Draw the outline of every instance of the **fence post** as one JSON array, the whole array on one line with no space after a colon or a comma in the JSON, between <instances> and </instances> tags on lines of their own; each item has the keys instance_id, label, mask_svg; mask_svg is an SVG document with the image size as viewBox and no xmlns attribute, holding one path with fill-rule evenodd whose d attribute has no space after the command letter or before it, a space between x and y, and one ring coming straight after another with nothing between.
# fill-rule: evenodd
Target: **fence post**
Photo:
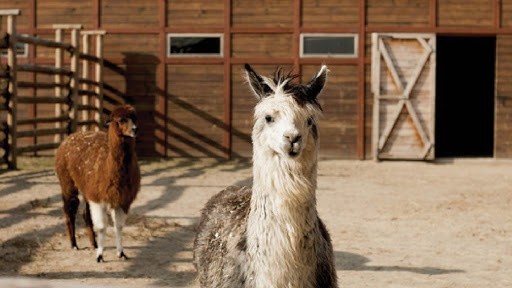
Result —
<instances>
[{"instance_id":1,"label":"fence post","mask_svg":"<svg viewBox=\"0 0 512 288\"><path fill-rule=\"evenodd\" d=\"M95 91L96 92L95 105L97 109L95 113L95 120L97 124L94 131L99 131L101 126L103 128L103 97L104 93L103 76L104 61L103 56L103 36L107 33L104 31L99 31L96 37L96 57L99 59L95 66L95 80L97 84Z\"/></svg>"},{"instance_id":2,"label":"fence post","mask_svg":"<svg viewBox=\"0 0 512 288\"><path fill-rule=\"evenodd\" d=\"M16 47L16 16L20 14L20 10L7 10L7 32L9 36L8 47L8 55L7 53L9 72L8 94L9 99L7 119L8 132L6 136L8 138L8 143L9 155L7 156L9 169L17 169L17 134L16 136L17 128L17 104L18 100L17 95L17 70Z\"/></svg>"},{"instance_id":3,"label":"fence post","mask_svg":"<svg viewBox=\"0 0 512 288\"><path fill-rule=\"evenodd\" d=\"M59 48L55 48L55 67L58 69L62 68L64 58L63 49ZM62 89L60 85L62 82L62 74L55 74L55 83L58 84L55 88L54 93L55 91L55 97L62 98ZM63 42L63 31L60 27L55 30L55 41L61 43ZM62 106L59 102L55 106L55 117L62 117ZM54 142L59 143L63 140L63 134L56 134L54 138ZM55 124L55 129L60 129L62 125L58 120Z\"/></svg>"},{"instance_id":4,"label":"fence post","mask_svg":"<svg viewBox=\"0 0 512 288\"><path fill-rule=\"evenodd\" d=\"M72 77L70 85L72 90L71 93L71 105L69 113L71 118L70 128L71 132L77 132L77 124L78 118L77 120L78 94L79 85L78 80L78 66L80 49L79 44L79 31L81 28L81 24L80 27L73 27L71 31L71 44L74 48L71 54L71 65L70 69L72 72Z\"/></svg>"},{"instance_id":5,"label":"fence post","mask_svg":"<svg viewBox=\"0 0 512 288\"><path fill-rule=\"evenodd\" d=\"M84 110L82 110L82 121L87 122L89 118L90 113L87 107L88 107L90 103L88 95L82 95L82 105L84 106ZM90 66L88 60L84 58L82 61L82 79L88 80L89 76L89 70ZM82 36L83 54L89 54L89 34L82 31ZM82 89L85 91L89 91L89 85L86 80L82 85ZM82 131L88 131L88 125L82 125Z\"/></svg>"}]
</instances>

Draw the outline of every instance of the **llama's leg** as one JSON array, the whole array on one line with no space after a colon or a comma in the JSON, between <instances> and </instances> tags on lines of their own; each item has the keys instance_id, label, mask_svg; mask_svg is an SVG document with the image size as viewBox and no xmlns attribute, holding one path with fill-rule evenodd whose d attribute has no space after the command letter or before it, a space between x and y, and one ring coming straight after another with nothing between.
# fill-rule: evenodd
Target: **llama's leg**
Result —
<instances>
[{"instance_id":1,"label":"llama's leg","mask_svg":"<svg viewBox=\"0 0 512 288\"><path fill-rule=\"evenodd\" d=\"M107 226L108 222L107 215L106 204L102 203L98 203L90 202L90 210L92 222L95 229L97 233L97 262L103 262L104 240Z\"/></svg>"},{"instance_id":2,"label":"llama's leg","mask_svg":"<svg viewBox=\"0 0 512 288\"><path fill-rule=\"evenodd\" d=\"M90 206L88 202L86 202L86 206L84 210L83 217L85 223L87 228L88 235L91 245L92 246L96 249L98 247L96 242L95 235L93 228L93 222L92 222L90 210Z\"/></svg>"},{"instance_id":3,"label":"llama's leg","mask_svg":"<svg viewBox=\"0 0 512 288\"><path fill-rule=\"evenodd\" d=\"M66 227L67 233L69 237L71 246L73 249L78 250L75 233L75 224L76 216L79 205L78 191L74 188L68 187L70 188L63 188L62 198L64 204L64 208L63 208L66 220Z\"/></svg>"},{"instance_id":4,"label":"llama's leg","mask_svg":"<svg viewBox=\"0 0 512 288\"><path fill-rule=\"evenodd\" d=\"M122 239L122 229L125 223L127 216L127 215L121 208L111 209L111 214L115 228L116 242L117 256L126 260L129 258L124 254L123 250Z\"/></svg>"}]
</instances>

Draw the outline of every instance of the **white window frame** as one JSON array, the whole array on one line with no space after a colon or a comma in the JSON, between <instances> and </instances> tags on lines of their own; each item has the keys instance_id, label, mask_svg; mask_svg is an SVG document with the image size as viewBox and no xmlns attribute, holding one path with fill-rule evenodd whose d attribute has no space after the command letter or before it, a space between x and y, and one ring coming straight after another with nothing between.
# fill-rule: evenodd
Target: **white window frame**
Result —
<instances>
[{"instance_id":1,"label":"white window frame","mask_svg":"<svg viewBox=\"0 0 512 288\"><path fill-rule=\"evenodd\" d=\"M28 58L28 52L29 46L28 48L28 43L23 43L23 54L16 54L16 57L19 58ZM2 50L2 52L0 52L0 58L7 58L7 49L5 49L5 54ZM20 35L27 36L28 36L28 34L22 34ZM20 42L16 42L16 44L22 43Z\"/></svg>"},{"instance_id":2,"label":"white window frame","mask_svg":"<svg viewBox=\"0 0 512 288\"><path fill-rule=\"evenodd\" d=\"M357 33L300 33L300 58L358 58L358 37L359 37ZM326 53L328 54L304 54L304 37L325 37L329 38L344 37L354 37L354 53L352 54Z\"/></svg>"},{"instance_id":3,"label":"white window frame","mask_svg":"<svg viewBox=\"0 0 512 288\"><path fill-rule=\"evenodd\" d=\"M225 55L223 54L224 46L224 33L167 33L167 45L166 49L167 49L166 53L168 58L221 58ZM194 37L201 38L218 37L220 40L220 51L218 54L208 53L204 54L200 53L191 53L175 54L171 54L171 37Z\"/></svg>"}]
</instances>

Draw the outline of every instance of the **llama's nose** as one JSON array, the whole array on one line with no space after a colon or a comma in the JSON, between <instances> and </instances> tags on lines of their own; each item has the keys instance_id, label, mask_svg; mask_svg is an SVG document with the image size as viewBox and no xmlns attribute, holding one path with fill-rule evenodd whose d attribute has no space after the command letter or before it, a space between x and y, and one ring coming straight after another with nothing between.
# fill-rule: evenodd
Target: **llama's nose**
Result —
<instances>
[{"instance_id":1,"label":"llama's nose","mask_svg":"<svg viewBox=\"0 0 512 288\"><path fill-rule=\"evenodd\" d=\"M302 137L301 135L293 134L288 134L290 135L285 135L285 138L292 144L296 143L300 141Z\"/></svg>"}]
</instances>

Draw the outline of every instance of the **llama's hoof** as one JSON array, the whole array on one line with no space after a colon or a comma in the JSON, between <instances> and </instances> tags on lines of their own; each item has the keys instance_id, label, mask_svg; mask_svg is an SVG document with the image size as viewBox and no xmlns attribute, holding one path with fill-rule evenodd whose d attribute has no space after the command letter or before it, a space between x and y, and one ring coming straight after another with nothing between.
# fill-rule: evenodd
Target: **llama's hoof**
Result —
<instances>
[{"instance_id":1,"label":"llama's hoof","mask_svg":"<svg viewBox=\"0 0 512 288\"><path fill-rule=\"evenodd\" d=\"M103 256L102 255L98 255L97 258L97 263L105 262L104 261Z\"/></svg>"},{"instance_id":2,"label":"llama's hoof","mask_svg":"<svg viewBox=\"0 0 512 288\"><path fill-rule=\"evenodd\" d=\"M79 250L79 248L75 245L73 245L72 248L74 250Z\"/></svg>"},{"instance_id":3,"label":"llama's hoof","mask_svg":"<svg viewBox=\"0 0 512 288\"><path fill-rule=\"evenodd\" d=\"M118 258L125 260L126 260L130 259L123 253L125 252L121 252L118 256Z\"/></svg>"}]
</instances>

